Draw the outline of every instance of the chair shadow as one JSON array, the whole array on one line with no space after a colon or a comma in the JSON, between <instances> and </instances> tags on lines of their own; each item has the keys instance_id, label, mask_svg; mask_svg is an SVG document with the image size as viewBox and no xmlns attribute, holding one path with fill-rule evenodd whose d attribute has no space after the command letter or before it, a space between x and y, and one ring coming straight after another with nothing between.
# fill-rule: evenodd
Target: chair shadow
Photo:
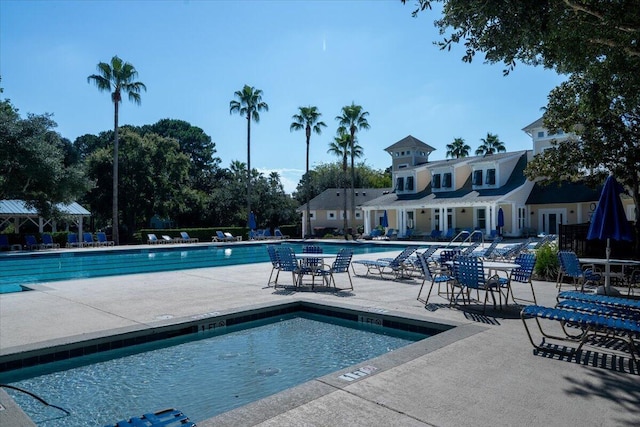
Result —
<instances>
[{"instance_id":1,"label":"chair shadow","mask_svg":"<svg viewBox=\"0 0 640 427\"><path fill-rule=\"evenodd\" d=\"M545 342L540 343L541 349L534 349L532 354L551 359L609 370L617 372L628 373L634 375L640 375L640 362L634 360L630 357L617 354L604 353L589 349L575 352L575 348L568 347L563 345ZM620 350L619 345L612 346L610 342L602 345L610 349ZM609 341L618 341L616 340L606 340ZM588 343L591 345L597 344Z\"/></svg>"}]
</instances>

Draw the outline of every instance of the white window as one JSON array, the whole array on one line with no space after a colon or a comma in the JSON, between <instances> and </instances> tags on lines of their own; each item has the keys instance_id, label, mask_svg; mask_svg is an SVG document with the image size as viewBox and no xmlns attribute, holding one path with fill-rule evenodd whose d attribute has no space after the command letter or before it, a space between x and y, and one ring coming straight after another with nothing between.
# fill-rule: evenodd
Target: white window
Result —
<instances>
[{"instance_id":1,"label":"white window","mask_svg":"<svg viewBox=\"0 0 640 427\"><path fill-rule=\"evenodd\" d=\"M330 211L327 211L327 220L336 220L337 218L337 212L334 210Z\"/></svg>"},{"instance_id":2,"label":"white window","mask_svg":"<svg viewBox=\"0 0 640 427\"><path fill-rule=\"evenodd\" d=\"M537 134L538 138L542 138L546 135L544 135L544 131L539 131Z\"/></svg>"},{"instance_id":3,"label":"white window","mask_svg":"<svg viewBox=\"0 0 640 427\"><path fill-rule=\"evenodd\" d=\"M357 219L361 219L362 217L362 212L360 211L356 211L355 214L355 218Z\"/></svg>"},{"instance_id":4,"label":"white window","mask_svg":"<svg viewBox=\"0 0 640 427\"><path fill-rule=\"evenodd\" d=\"M310 218L311 220L315 220L316 218L316 212L312 210L310 212Z\"/></svg>"}]
</instances>

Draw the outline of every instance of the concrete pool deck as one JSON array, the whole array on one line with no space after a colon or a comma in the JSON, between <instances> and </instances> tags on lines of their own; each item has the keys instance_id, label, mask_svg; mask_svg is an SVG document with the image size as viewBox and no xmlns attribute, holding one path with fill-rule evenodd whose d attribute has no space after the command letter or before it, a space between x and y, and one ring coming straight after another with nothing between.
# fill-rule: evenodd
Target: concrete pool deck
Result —
<instances>
[{"instance_id":1,"label":"concrete pool deck","mask_svg":"<svg viewBox=\"0 0 640 427\"><path fill-rule=\"evenodd\" d=\"M198 422L198 426L242 425L277 426L403 426L524 426L545 425L636 426L640 419L640 375L611 362L611 353L594 351L596 364L602 361L602 367L557 357L534 355L516 307L495 311L488 309L486 316L473 309L448 308L445 298L432 296L429 309L416 300L420 281L391 281L353 276L354 291L330 292L291 292L265 287L271 268L270 263L256 264L52 282L30 286L34 291L0 295L0 356L132 330L139 330L248 307L301 300L348 307L358 310L397 312L436 322L462 325L434 340L401 363L386 363L385 359L375 361L376 372L351 383L340 383L334 373L212 419ZM555 283L535 281L539 305L555 305ZM0 425L14 426L16 411L0 400L7 410L0 410ZM524 286L515 288L516 295L527 296L529 290ZM282 272L279 283L289 283L291 277ZM375 259L375 255L358 255L354 259ZM140 414L164 408L141 408ZM345 283L346 277L338 276L338 284Z\"/></svg>"}]
</instances>

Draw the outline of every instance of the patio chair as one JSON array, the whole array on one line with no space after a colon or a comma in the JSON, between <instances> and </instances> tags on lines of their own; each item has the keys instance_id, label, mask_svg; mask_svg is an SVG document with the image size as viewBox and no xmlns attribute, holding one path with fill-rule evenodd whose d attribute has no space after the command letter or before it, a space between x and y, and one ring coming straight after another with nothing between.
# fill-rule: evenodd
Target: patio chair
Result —
<instances>
[{"instance_id":1,"label":"patio chair","mask_svg":"<svg viewBox=\"0 0 640 427\"><path fill-rule=\"evenodd\" d=\"M81 243L81 247L95 247L96 245L95 241L94 241L92 233L88 232L84 232L83 235L83 239Z\"/></svg>"},{"instance_id":2,"label":"patio chair","mask_svg":"<svg viewBox=\"0 0 640 427\"><path fill-rule=\"evenodd\" d=\"M147 235L148 237L147 244L161 244L162 242L162 241L158 239L156 235L152 233L151 233Z\"/></svg>"},{"instance_id":3,"label":"patio chair","mask_svg":"<svg viewBox=\"0 0 640 427\"><path fill-rule=\"evenodd\" d=\"M298 287L299 281L299 276L300 270L297 259L291 247L286 246L284 247L280 247L276 249L276 253L279 267L279 271L291 272L292 276L293 285ZM277 287L276 283L273 284L275 289Z\"/></svg>"},{"instance_id":4,"label":"patio chair","mask_svg":"<svg viewBox=\"0 0 640 427\"><path fill-rule=\"evenodd\" d=\"M353 255L353 249L343 248L338 252L335 260L328 269L321 268L318 272L325 279L327 286L331 286L332 283L335 290L346 290L342 288L338 289L336 285L335 278L335 274L342 274L346 273L349 280L350 286L348 289L353 290L353 284L349 270L349 269Z\"/></svg>"},{"instance_id":5,"label":"patio chair","mask_svg":"<svg viewBox=\"0 0 640 427\"><path fill-rule=\"evenodd\" d=\"M35 236L31 235L25 235L25 248L28 249L32 250L36 250L41 248L40 244L36 240Z\"/></svg>"},{"instance_id":6,"label":"patio chair","mask_svg":"<svg viewBox=\"0 0 640 427\"><path fill-rule=\"evenodd\" d=\"M434 286L437 282L438 286L438 294L440 294L440 288L443 283L446 285L446 291L448 301L449 299L449 284L453 281L453 277L447 274L440 272L432 272L431 268L425 253L418 253L417 257L420 268L423 275L423 279L417 298L417 300L427 305L430 296ZM431 285L428 293L426 299L421 299L421 294L424 286L427 281L431 281Z\"/></svg>"},{"instance_id":7,"label":"patio chair","mask_svg":"<svg viewBox=\"0 0 640 427\"><path fill-rule=\"evenodd\" d=\"M224 236L229 240L227 241L240 241L243 239L239 236L235 236L233 235L229 232L223 232Z\"/></svg>"},{"instance_id":8,"label":"patio chair","mask_svg":"<svg viewBox=\"0 0 640 427\"><path fill-rule=\"evenodd\" d=\"M100 246L114 246L114 241L111 241L107 240L107 237L105 232L96 232L97 241L97 245Z\"/></svg>"},{"instance_id":9,"label":"patio chair","mask_svg":"<svg viewBox=\"0 0 640 427\"><path fill-rule=\"evenodd\" d=\"M59 249L60 245L59 244L54 242L51 234L46 233L41 235L43 243L39 246L42 248L53 249Z\"/></svg>"},{"instance_id":10,"label":"patio chair","mask_svg":"<svg viewBox=\"0 0 640 427\"><path fill-rule=\"evenodd\" d=\"M178 238L173 238L167 235L161 235L162 241L162 243L168 244L179 243L183 242L183 240Z\"/></svg>"},{"instance_id":11,"label":"patio chair","mask_svg":"<svg viewBox=\"0 0 640 427\"><path fill-rule=\"evenodd\" d=\"M276 247L275 245L267 245L267 250L271 264L272 264L272 269L268 280L267 287L269 287L273 283L275 288L277 283L279 275L280 269L278 257ZM274 272L276 272L276 276L274 281L272 283L272 277Z\"/></svg>"},{"instance_id":12,"label":"patio chair","mask_svg":"<svg viewBox=\"0 0 640 427\"><path fill-rule=\"evenodd\" d=\"M520 253L513 262L521 266L512 270L511 271L508 278L499 278L500 285L503 289L507 288L506 298L506 302L508 302L509 294L511 293L512 300L516 303L516 299L520 301L537 304L535 293L531 277L532 276L536 261L536 255L533 253ZM533 300L527 300L520 297L516 298L512 288L514 283L528 283L531 289Z\"/></svg>"},{"instance_id":13,"label":"patio chair","mask_svg":"<svg viewBox=\"0 0 640 427\"><path fill-rule=\"evenodd\" d=\"M80 242L78 241L78 237L76 233L68 233L67 235L67 239L66 248L76 248L81 246Z\"/></svg>"},{"instance_id":14,"label":"patio chair","mask_svg":"<svg viewBox=\"0 0 640 427\"><path fill-rule=\"evenodd\" d=\"M402 251L399 255L392 259L390 258L380 258L376 260L357 260L352 262L352 268L355 274L357 275L353 266L353 264L360 264L366 267L367 271L363 276L367 276L371 273L377 273L382 278L384 278L383 274L393 274L394 279L403 278L407 269L405 262L416 250L416 247L409 246Z\"/></svg>"},{"instance_id":15,"label":"patio chair","mask_svg":"<svg viewBox=\"0 0 640 427\"><path fill-rule=\"evenodd\" d=\"M440 239L442 235L442 231L437 229L433 229L430 234L429 237L431 240L440 240Z\"/></svg>"},{"instance_id":16,"label":"patio chair","mask_svg":"<svg viewBox=\"0 0 640 427\"><path fill-rule=\"evenodd\" d=\"M262 237L264 239L272 239L273 237L271 233L269 228L267 228L263 230Z\"/></svg>"},{"instance_id":17,"label":"patio chair","mask_svg":"<svg viewBox=\"0 0 640 427\"><path fill-rule=\"evenodd\" d=\"M188 243L197 243L199 242L199 238L191 238L187 232L185 231L181 231L180 234L183 241L183 242Z\"/></svg>"},{"instance_id":18,"label":"patio chair","mask_svg":"<svg viewBox=\"0 0 640 427\"><path fill-rule=\"evenodd\" d=\"M11 249L11 245L9 243L8 236L5 234L0 234L0 250L9 250Z\"/></svg>"},{"instance_id":19,"label":"patio chair","mask_svg":"<svg viewBox=\"0 0 640 427\"><path fill-rule=\"evenodd\" d=\"M315 285L315 277L323 274L320 271L323 265L321 258L307 258L300 261L300 265L299 278L299 283L302 284L303 276L306 275L310 275L312 279L312 290ZM302 252L305 254L323 254L323 248L319 246L313 245L304 246Z\"/></svg>"},{"instance_id":20,"label":"patio chair","mask_svg":"<svg viewBox=\"0 0 640 427\"><path fill-rule=\"evenodd\" d=\"M455 280L452 282L454 289L459 286L460 290L457 296L453 295L453 289L450 305L457 302L458 297L462 296L464 305L470 304L470 290L485 291L482 314L486 313L486 305L489 294L492 294L494 309L496 305L494 293L498 293L500 308L502 308L501 296L501 292L498 275L486 277L482 260L474 257L466 256L458 256L453 261L453 275ZM465 299L465 292L467 296Z\"/></svg>"},{"instance_id":21,"label":"patio chair","mask_svg":"<svg viewBox=\"0 0 640 427\"><path fill-rule=\"evenodd\" d=\"M575 252L571 251L559 251L558 254L559 265L560 269L557 278L557 284L558 292L560 292L562 284L565 278L570 278L576 291L580 286L580 291L584 291L584 286L590 283L595 284L600 281L601 277L600 275L594 272L592 268L582 268Z\"/></svg>"},{"instance_id":22,"label":"patio chair","mask_svg":"<svg viewBox=\"0 0 640 427\"><path fill-rule=\"evenodd\" d=\"M593 314L561 308L553 308L534 305L530 305L523 308L521 312L521 319L528 337L534 348L539 351L571 356L579 352L584 344L597 334L604 334L608 338L626 342L631 357L637 362L636 354L637 352L634 341L640 339L640 322L634 320L598 314ZM565 334L564 336L552 335L543 329L540 319L558 322L564 331L565 324L579 328L582 332L574 336ZM535 343L527 322L530 318L534 320L543 337L540 344ZM579 343L576 349L570 349L564 346L553 345L546 342L546 338L563 341L573 341ZM598 349L617 349L616 345L598 346Z\"/></svg>"},{"instance_id":23,"label":"patio chair","mask_svg":"<svg viewBox=\"0 0 640 427\"><path fill-rule=\"evenodd\" d=\"M274 237L277 239L288 239L291 237L288 235L284 235L278 227L276 227L274 231Z\"/></svg>"}]
</instances>

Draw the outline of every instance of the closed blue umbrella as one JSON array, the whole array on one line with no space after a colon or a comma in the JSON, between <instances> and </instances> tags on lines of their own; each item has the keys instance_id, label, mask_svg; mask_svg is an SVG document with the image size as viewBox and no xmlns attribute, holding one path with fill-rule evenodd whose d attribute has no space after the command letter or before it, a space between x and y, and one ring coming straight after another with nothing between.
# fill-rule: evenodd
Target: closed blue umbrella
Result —
<instances>
[{"instance_id":1,"label":"closed blue umbrella","mask_svg":"<svg viewBox=\"0 0 640 427\"><path fill-rule=\"evenodd\" d=\"M388 226L388 217L386 209L383 214L382 220L381 222L381 226L385 228L389 227Z\"/></svg>"},{"instance_id":2,"label":"closed blue umbrella","mask_svg":"<svg viewBox=\"0 0 640 427\"><path fill-rule=\"evenodd\" d=\"M248 224L248 226L250 230L254 230L257 228L255 215L252 210L249 215Z\"/></svg>"},{"instance_id":3,"label":"closed blue umbrella","mask_svg":"<svg viewBox=\"0 0 640 427\"><path fill-rule=\"evenodd\" d=\"M625 240L632 241L633 237L632 232L625 214L621 200L619 196L624 189L611 174L605 182L596 208L592 216L587 238L591 240L595 239L607 241L606 256L608 261L610 258L610 238L619 241ZM607 269L605 277L605 288L608 294L610 290L610 278L608 273L609 265L606 264Z\"/></svg>"},{"instance_id":4,"label":"closed blue umbrella","mask_svg":"<svg viewBox=\"0 0 640 427\"><path fill-rule=\"evenodd\" d=\"M504 227L504 213L502 208L499 208L497 216L497 225L499 234L501 235L502 228Z\"/></svg>"}]
</instances>

